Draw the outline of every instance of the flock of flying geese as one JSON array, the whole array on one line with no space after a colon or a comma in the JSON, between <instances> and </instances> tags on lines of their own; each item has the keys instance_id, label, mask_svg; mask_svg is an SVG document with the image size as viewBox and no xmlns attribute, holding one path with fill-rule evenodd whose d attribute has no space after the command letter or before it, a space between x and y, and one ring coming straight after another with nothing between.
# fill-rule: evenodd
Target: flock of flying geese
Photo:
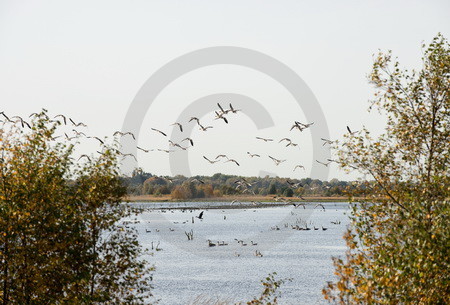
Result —
<instances>
[{"instance_id":1,"label":"flock of flying geese","mask_svg":"<svg viewBox=\"0 0 450 305\"><path fill-rule=\"evenodd\" d=\"M223 120L226 124L230 123L227 117L230 114L235 114L243 110L234 108L229 102L229 109L224 109L220 103L217 103L218 108L215 112L215 120ZM58 113L50 122L58 121L62 124L66 125L71 124L75 127L87 127L83 122L76 122L72 119ZM169 147L185 150L195 145L192 138L186 137L178 143L168 140ZM220 154L214 158L202 157L211 164L222 161L234 163L237 167L241 165L238 161L224 154ZM64 132L65 139L70 140L82 136L94 139L103 145L105 141L95 136L88 136L83 132L73 129L74 135L70 136ZM5 118L7 122L20 123L23 129L25 127L31 128L30 124L19 116L15 116L10 118L2 111L0 114ZM310 127L315 123L303 123L295 121L290 130L298 130L301 132ZM192 116L187 123L195 122L200 130L206 132L214 126L207 126L201 123L198 117ZM290 138L284 137L277 142L282 143L287 147L295 147L299 145L293 142ZM155 150L167 153L173 152L175 150L167 149L149 149L138 146L136 146L138 150L148 153ZM121 137L130 136L136 141L135 135L131 132L125 132L117 131L112 135ZM268 156L274 163L277 166L287 161L286 159L279 159L269 155ZM151 128L152 131L157 133L164 137L168 137L167 133L156 128ZM258 135L255 139L266 142L273 142L275 139L260 137ZM183 126L181 122L176 122L168 126L177 126L180 132L183 132ZM116 152L124 157L131 157L137 160L136 155L129 153L125 154L118 151ZM261 158L261 154L246 152L250 158ZM334 160L328 159L327 162L315 161L327 167ZM293 171L300 169L306 170L303 165L298 164L294 166ZM331 145L333 141L322 138L323 145ZM79 157L79 160L83 158L90 160L89 156L84 154ZM356 134L353 133L347 125L347 129L350 134ZM29 117L38 116L36 112ZM62 136L54 137L55 139Z\"/></svg>"},{"instance_id":2,"label":"flock of flying geese","mask_svg":"<svg viewBox=\"0 0 450 305\"><path fill-rule=\"evenodd\" d=\"M58 122L65 125L70 125L75 128L72 129L73 135L69 136L67 133L53 138L65 137L66 140L71 140L82 136L89 139L93 139L104 145L104 141L98 137L94 136L87 136L83 131L79 131L74 127L87 127L83 122L77 122L59 113L48 122ZM239 113L242 109L237 109L229 102L229 109L224 109L220 103L217 103L218 109L214 111L215 115L215 120L223 120L227 125L229 122L228 115ZM176 143L171 140L167 140L170 147L185 150L195 145L192 138L186 136L180 143ZM224 154L220 154L213 158L209 158L203 155L203 159L209 163L214 164L221 161L234 163L237 167L241 165L236 159L230 158ZM0 113L7 122L20 123L23 129L26 127L31 128L30 124L19 116L9 117L2 111ZM241 178L235 182L236 184L236 189L242 191L242 193L248 192L255 193L251 190L252 184L245 180L245 178ZM315 123L302 123L296 120L289 130L297 130L301 132L311 127ZM201 123L198 117L192 116L187 123L195 122L200 130L205 132L214 126L207 126ZM293 142L290 138L284 137L277 142L282 143L287 147L295 147L299 145ZM148 153L155 150L167 153L173 152L175 150L165 149L147 149L136 145L138 150ZM135 135L131 132L116 131L113 135L122 137L129 136L136 140ZM129 157L133 158L137 161L136 155L129 153L122 153L120 150L114 149L116 153L124 158ZM277 166L287 161L286 159L279 159L269 155L268 156L273 162ZM183 123L176 122L168 126L176 126L180 132L184 132ZM155 128L151 128L152 131L161 135L161 136L168 137L166 132L160 130ZM301 184L292 182L287 179L287 182L291 188L295 189L301 186ZM274 139L261 137L257 136L256 139L265 142L274 142ZM332 162L337 162L328 158L326 162L315 160L320 164L327 166ZM247 155L251 158L261 158L260 154L248 152ZM330 145L335 142L322 137L323 145ZM293 171L300 169L306 170L303 165L298 164L293 167ZM204 184L205 182L197 178L191 178L190 181ZM80 160L84 158L91 161L90 156L83 154L77 159ZM348 132L353 135L358 132L353 132L347 125ZM170 182L175 180L165 177L161 177ZM33 113L29 118L40 115L37 113ZM97 151L101 154L103 152Z\"/></svg>"},{"instance_id":3,"label":"flock of flying geese","mask_svg":"<svg viewBox=\"0 0 450 305\"><path fill-rule=\"evenodd\" d=\"M217 103L218 109L214 111L215 115L214 120L222 120L227 124L229 123L228 114L234 114L243 110L234 108L230 102L229 105L229 109L224 109L220 103ZM211 164L214 164L221 161L234 163L237 167L241 164L236 160L224 154L220 154L213 158L202 155L204 159ZM192 146L194 146L194 142L191 138L186 137L179 143L175 143L168 139L169 146L174 148L176 147L182 150L187 150L189 146L185 146L183 142L188 142ZM301 132L310 127L315 123L302 123L296 120L289 131L298 130ZM211 125L206 126L201 123L199 118L194 116L189 119L188 123L195 122L201 131L205 132L214 127ZM284 137L277 142L282 143L287 147L297 147L299 143L294 143L290 138ZM274 163L277 166L287 161L286 159L279 159L269 155L268 156ZM274 142L274 139L261 137L257 136L255 139L266 142ZM167 138L167 133L155 128L151 128L151 130ZM181 122L176 122L168 126L178 126L180 132L183 132L183 126ZM251 158L260 158L262 155L255 153L247 152L247 155ZM334 141L322 138L323 145L331 145ZM304 166L300 164L294 166L293 171L300 169L306 170ZM334 160L328 159L327 162L316 161L320 164L327 166ZM142 151L147 152L153 151L155 149L145 149L138 146L137 148ZM157 149L158 151L162 151L168 153L172 152L175 150Z\"/></svg>"}]
</instances>

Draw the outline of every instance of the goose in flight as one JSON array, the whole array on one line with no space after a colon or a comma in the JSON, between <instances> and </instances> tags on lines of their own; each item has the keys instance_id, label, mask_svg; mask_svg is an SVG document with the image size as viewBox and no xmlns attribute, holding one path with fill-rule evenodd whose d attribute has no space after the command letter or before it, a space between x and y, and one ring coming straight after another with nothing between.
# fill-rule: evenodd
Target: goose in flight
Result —
<instances>
[{"instance_id":1,"label":"goose in flight","mask_svg":"<svg viewBox=\"0 0 450 305\"><path fill-rule=\"evenodd\" d=\"M157 129L153 128L150 129L152 130L161 134L162 134L162 135L167 137L167 134Z\"/></svg>"},{"instance_id":2,"label":"goose in flight","mask_svg":"<svg viewBox=\"0 0 450 305\"><path fill-rule=\"evenodd\" d=\"M223 113L219 114L216 110L215 113L216 115L215 120L219 119L223 119L224 120L227 125L228 123L228 121L224 115L226 113Z\"/></svg>"},{"instance_id":3,"label":"goose in flight","mask_svg":"<svg viewBox=\"0 0 450 305\"><path fill-rule=\"evenodd\" d=\"M324 163L326 162L323 162L316 160L316 162L325 166L328 167L328 166L331 162L331 161Z\"/></svg>"},{"instance_id":4,"label":"goose in flight","mask_svg":"<svg viewBox=\"0 0 450 305\"><path fill-rule=\"evenodd\" d=\"M352 132L350 128L348 127L350 126L346 126L347 130L348 131L350 135L354 135L354 134L358 133L358 131Z\"/></svg>"},{"instance_id":5,"label":"goose in flight","mask_svg":"<svg viewBox=\"0 0 450 305\"><path fill-rule=\"evenodd\" d=\"M203 219L204 210L203 212L202 210L198 216L196 216L196 218L201 219Z\"/></svg>"},{"instance_id":6,"label":"goose in flight","mask_svg":"<svg viewBox=\"0 0 450 305\"><path fill-rule=\"evenodd\" d=\"M223 107L219 104L221 103L217 103L218 106L221 112L221 115L227 114L228 112L228 110L224 110Z\"/></svg>"},{"instance_id":7,"label":"goose in flight","mask_svg":"<svg viewBox=\"0 0 450 305\"><path fill-rule=\"evenodd\" d=\"M323 204L319 203L315 205L314 210L316 207L320 207L324 210L325 210L325 206L324 208Z\"/></svg>"},{"instance_id":8,"label":"goose in flight","mask_svg":"<svg viewBox=\"0 0 450 305\"><path fill-rule=\"evenodd\" d=\"M263 142L273 141L273 139L258 137L255 138L257 139L265 141Z\"/></svg>"},{"instance_id":9,"label":"goose in flight","mask_svg":"<svg viewBox=\"0 0 450 305\"><path fill-rule=\"evenodd\" d=\"M67 125L67 120L65 116L61 114L57 114L59 115L54 116L54 119L60 117L62 117L64 124L65 125Z\"/></svg>"},{"instance_id":10,"label":"goose in flight","mask_svg":"<svg viewBox=\"0 0 450 305\"><path fill-rule=\"evenodd\" d=\"M66 140L67 140L69 141L78 137L75 136L70 137L66 134L68 133L64 133Z\"/></svg>"},{"instance_id":11,"label":"goose in flight","mask_svg":"<svg viewBox=\"0 0 450 305\"><path fill-rule=\"evenodd\" d=\"M177 125L179 128L182 133L183 131L183 129L182 124L181 124L177 122L174 122L176 123L169 125L172 126Z\"/></svg>"},{"instance_id":12,"label":"goose in flight","mask_svg":"<svg viewBox=\"0 0 450 305\"><path fill-rule=\"evenodd\" d=\"M246 186L247 187L251 187L252 185L252 184L248 182L245 178L241 178L237 180L233 183L240 185Z\"/></svg>"},{"instance_id":13,"label":"goose in flight","mask_svg":"<svg viewBox=\"0 0 450 305\"><path fill-rule=\"evenodd\" d=\"M104 142L104 141L99 138L95 136L89 136L86 138L92 138L98 140L103 146Z\"/></svg>"},{"instance_id":14,"label":"goose in flight","mask_svg":"<svg viewBox=\"0 0 450 305\"><path fill-rule=\"evenodd\" d=\"M215 160L213 161L209 159L205 156L202 157L209 162L211 164L213 164L220 161L221 160Z\"/></svg>"},{"instance_id":15,"label":"goose in flight","mask_svg":"<svg viewBox=\"0 0 450 305\"><path fill-rule=\"evenodd\" d=\"M300 206L303 206L304 209L306 209L305 204L301 203L296 203L298 204L292 203L292 205L296 208Z\"/></svg>"},{"instance_id":16,"label":"goose in flight","mask_svg":"<svg viewBox=\"0 0 450 305\"><path fill-rule=\"evenodd\" d=\"M197 178L193 178L189 181L196 182L198 182L202 184L204 184L206 183L202 180Z\"/></svg>"},{"instance_id":17,"label":"goose in flight","mask_svg":"<svg viewBox=\"0 0 450 305\"><path fill-rule=\"evenodd\" d=\"M164 180L169 182L170 183L174 183L172 182L176 181L180 179L174 179L169 177L165 177L161 176L160 178L164 179Z\"/></svg>"},{"instance_id":18,"label":"goose in flight","mask_svg":"<svg viewBox=\"0 0 450 305\"><path fill-rule=\"evenodd\" d=\"M146 153L151 152L149 151L153 151L153 149L149 150L150 149L145 149L138 146L136 146L136 148Z\"/></svg>"},{"instance_id":19,"label":"goose in flight","mask_svg":"<svg viewBox=\"0 0 450 305\"><path fill-rule=\"evenodd\" d=\"M284 138L280 140L279 143L281 143L283 141L287 141L287 143L286 147L291 146L297 146L298 144L293 143L291 139L287 138Z\"/></svg>"},{"instance_id":20,"label":"goose in flight","mask_svg":"<svg viewBox=\"0 0 450 305\"><path fill-rule=\"evenodd\" d=\"M293 170L294 171L298 168L300 168L304 170L305 170L305 167L302 165L296 165Z\"/></svg>"},{"instance_id":21,"label":"goose in flight","mask_svg":"<svg viewBox=\"0 0 450 305\"><path fill-rule=\"evenodd\" d=\"M213 126L205 126L207 127L202 126L199 122L199 128L200 126L199 130L206 131L210 128L213 128Z\"/></svg>"},{"instance_id":22,"label":"goose in flight","mask_svg":"<svg viewBox=\"0 0 450 305\"><path fill-rule=\"evenodd\" d=\"M78 161L83 158L85 158L89 160L90 162L91 160L91 159L88 155L85 154L81 155L78 159Z\"/></svg>"},{"instance_id":23,"label":"goose in flight","mask_svg":"<svg viewBox=\"0 0 450 305\"><path fill-rule=\"evenodd\" d=\"M240 165L236 160L232 159L227 159L229 160L225 161L225 163L228 162L233 162L237 165L240 166Z\"/></svg>"},{"instance_id":24,"label":"goose in flight","mask_svg":"<svg viewBox=\"0 0 450 305\"><path fill-rule=\"evenodd\" d=\"M1 113L0 111L1 116L2 114L8 122L12 122L12 121L4 112L3 110Z\"/></svg>"},{"instance_id":25,"label":"goose in flight","mask_svg":"<svg viewBox=\"0 0 450 305\"><path fill-rule=\"evenodd\" d=\"M173 152L174 151L170 150L156 149L159 151L167 153Z\"/></svg>"},{"instance_id":26,"label":"goose in flight","mask_svg":"<svg viewBox=\"0 0 450 305\"><path fill-rule=\"evenodd\" d=\"M124 136L129 135L135 140L136 140L134 134L131 132L126 132L124 133L120 131L116 131L113 135L115 136L117 135Z\"/></svg>"},{"instance_id":27,"label":"goose in flight","mask_svg":"<svg viewBox=\"0 0 450 305\"><path fill-rule=\"evenodd\" d=\"M243 111L240 109L234 109L231 103L229 105L230 109L227 111L231 111L233 113L237 113L239 111Z\"/></svg>"},{"instance_id":28,"label":"goose in flight","mask_svg":"<svg viewBox=\"0 0 450 305\"><path fill-rule=\"evenodd\" d=\"M189 121L190 122L194 120L198 123L196 124L200 124L200 122L198 118L196 117L191 117Z\"/></svg>"},{"instance_id":29,"label":"goose in flight","mask_svg":"<svg viewBox=\"0 0 450 305\"><path fill-rule=\"evenodd\" d=\"M258 154L253 154L249 152L246 153L252 158L255 157L260 157L260 155Z\"/></svg>"},{"instance_id":30,"label":"goose in flight","mask_svg":"<svg viewBox=\"0 0 450 305\"><path fill-rule=\"evenodd\" d=\"M172 142L174 141L169 140L170 145L174 147L178 147L182 149L182 150L186 150L188 148L183 147L177 143Z\"/></svg>"},{"instance_id":31,"label":"goose in flight","mask_svg":"<svg viewBox=\"0 0 450 305\"><path fill-rule=\"evenodd\" d=\"M88 126L81 122L77 123L76 123L70 118L69 117L70 122L75 126L77 127L82 126L82 127L86 127Z\"/></svg>"},{"instance_id":32,"label":"goose in flight","mask_svg":"<svg viewBox=\"0 0 450 305\"><path fill-rule=\"evenodd\" d=\"M299 131L303 131L303 130L308 128L314 124L314 122L305 124L301 123L297 121L295 121L293 126L292 126L290 130L292 131L294 129L299 129Z\"/></svg>"},{"instance_id":33,"label":"goose in flight","mask_svg":"<svg viewBox=\"0 0 450 305\"><path fill-rule=\"evenodd\" d=\"M296 183L291 181L289 179L285 181L290 185L290 187L296 188L301 187L302 187L302 184L300 182Z\"/></svg>"},{"instance_id":34,"label":"goose in flight","mask_svg":"<svg viewBox=\"0 0 450 305\"><path fill-rule=\"evenodd\" d=\"M270 158L275 162L276 166L277 166L282 163L286 161L287 160L280 160L273 157L269 155L269 159Z\"/></svg>"},{"instance_id":35,"label":"goose in flight","mask_svg":"<svg viewBox=\"0 0 450 305\"><path fill-rule=\"evenodd\" d=\"M188 141L190 142L191 146L194 146L194 143L192 139L188 137L188 138L183 139L182 142L187 140Z\"/></svg>"},{"instance_id":36,"label":"goose in flight","mask_svg":"<svg viewBox=\"0 0 450 305\"><path fill-rule=\"evenodd\" d=\"M87 137L85 133L77 131L78 130L73 129L72 131L77 135L75 136L82 136Z\"/></svg>"},{"instance_id":37,"label":"goose in flight","mask_svg":"<svg viewBox=\"0 0 450 305\"><path fill-rule=\"evenodd\" d=\"M221 154L215 157L217 158L214 159L224 158L229 159L226 155L222 154Z\"/></svg>"},{"instance_id":38,"label":"goose in flight","mask_svg":"<svg viewBox=\"0 0 450 305\"><path fill-rule=\"evenodd\" d=\"M324 141L323 146L327 145L326 144L330 145L334 143L335 142L327 139L321 138L322 141Z\"/></svg>"},{"instance_id":39,"label":"goose in flight","mask_svg":"<svg viewBox=\"0 0 450 305\"><path fill-rule=\"evenodd\" d=\"M20 121L21 123L22 128L26 127L25 126L25 125L29 128L31 129L31 126L19 116L15 116L10 119L18 118L17 119L15 122L16 123Z\"/></svg>"},{"instance_id":40,"label":"goose in flight","mask_svg":"<svg viewBox=\"0 0 450 305\"><path fill-rule=\"evenodd\" d=\"M137 158L133 155L135 154L127 153L129 154L122 154L123 158L127 157L129 157L127 156L132 157L137 161Z\"/></svg>"}]
</instances>

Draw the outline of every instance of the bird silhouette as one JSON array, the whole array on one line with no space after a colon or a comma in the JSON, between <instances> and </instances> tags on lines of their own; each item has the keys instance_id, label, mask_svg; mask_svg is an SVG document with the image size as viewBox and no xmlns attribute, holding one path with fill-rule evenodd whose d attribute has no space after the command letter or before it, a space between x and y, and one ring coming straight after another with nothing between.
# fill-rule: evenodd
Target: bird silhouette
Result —
<instances>
[{"instance_id":1,"label":"bird silhouette","mask_svg":"<svg viewBox=\"0 0 450 305\"><path fill-rule=\"evenodd\" d=\"M226 161L224 162L232 162L239 166L241 165L235 160L233 159L229 159Z\"/></svg>"},{"instance_id":2,"label":"bird silhouette","mask_svg":"<svg viewBox=\"0 0 450 305\"><path fill-rule=\"evenodd\" d=\"M202 157L210 163L213 164L220 161L221 160L213 160L213 161L209 159L205 156Z\"/></svg>"},{"instance_id":3,"label":"bird silhouette","mask_svg":"<svg viewBox=\"0 0 450 305\"><path fill-rule=\"evenodd\" d=\"M182 140L182 142L187 140L188 141L190 142L191 146L194 146L194 143L192 139L190 138L186 138Z\"/></svg>"},{"instance_id":4,"label":"bird silhouette","mask_svg":"<svg viewBox=\"0 0 450 305\"><path fill-rule=\"evenodd\" d=\"M179 128L182 133L183 131L183 129L182 124L181 124L177 122L174 122L176 123L169 125L172 126L177 125Z\"/></svg>"},{"instance_id":5,"label":"bird silhouette","mask_svg":"<svg viewBox=\"0 0 450 305\"><path fill-rule=\"evenodd\" d=\"M136 140L134 134L131 132L126 132L124 133L120 131L116 131L113 135L115 136L117 135L124 136L129 135L135 140Z\"/></svg>"},{"instance_id":6,"label":"bird silhouette","mask_svg":"<svg viewBox=\"0 0 450 305\"><path fill-rule=\"evenodd\" d=\"M268 138L256 137L256 139L262 140L266 142L273 141L273 139Z\"/></svg>"},{"instance_id":7,"label":"bird silhouette","mask_svg":"<svg viewBox=\"0 0 450 305\"><path fill-rule=\"evenodd\" d=\"M258 154L253 154L249 152L246 153L252 158L255 157L260 157L260 155Z\"/></svg>"},{"instance_id":8,"label":"bird silhouette","mask_svg":"<svg viewBox=\"0 0 450 305\"><path fill-rule=\"evenodd\" d=\"M167 134L157 129L153 128L150 129L152 130L161 134L162 134L162 135L167 137Z\"/></svg>"},{"instance_id":9,"label":"bird silhouette","mask_svg":"<svg viewBox=\"0 0 450 305\"><path fill-rule=\"evenodd\" d=\"M270 158L275 162L276 166L277 166L282 163L286 161L287 160L280 160L273 157L269 155L269 159Z\"/></svg>"}]
</instances>

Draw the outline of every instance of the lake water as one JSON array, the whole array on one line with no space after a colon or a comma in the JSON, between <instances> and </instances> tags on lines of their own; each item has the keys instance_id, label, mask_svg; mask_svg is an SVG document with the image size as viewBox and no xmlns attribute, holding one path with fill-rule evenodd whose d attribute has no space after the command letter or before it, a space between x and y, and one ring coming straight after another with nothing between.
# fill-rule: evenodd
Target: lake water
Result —
<instances>
[{"instance_id":1,"label":"lake water","mask_svg":"<svg viewBox=\"0 0 450 305\"><path fill-rule=\"evenodd\" d=\"M308 204L306 208L289 206L256 208L211 208L212 206L229 205L231 203L210 203L210 209L198 209L209 204L204 203L178 203L179 209L165 209L174 203L140 203L139 206L146 208L145 212L139 215L135 224L141 243L150 250L158 245L159 251L152 250L153 256L146 257L156 268L154 275L154 294L156 298L161 299L160 304L176 305L189 303L199 296L216 298L233 302L250 300L261 293L262 289L260 281L270 273L277 272L277 278L292 278L291 282L286 282L281 288L280 304L325 304L321 292L327 281L334 279L332 257L344 255L345 243L342 237L348 223L348 215L349 207L347 203L323 203L323 207L312 203ZM188 240L185 232L192 231L194 236L194 240ZM312 230L294 230L292 226L307 228ZM196 217L204 210L202 221ZM208 240L215 244L225 244L210 247ZM254 256L257 249L263 256ZM334 225L330 222L341 222ZM235 239L244 241L239 243Z\"/></svg>"}]
</instances>

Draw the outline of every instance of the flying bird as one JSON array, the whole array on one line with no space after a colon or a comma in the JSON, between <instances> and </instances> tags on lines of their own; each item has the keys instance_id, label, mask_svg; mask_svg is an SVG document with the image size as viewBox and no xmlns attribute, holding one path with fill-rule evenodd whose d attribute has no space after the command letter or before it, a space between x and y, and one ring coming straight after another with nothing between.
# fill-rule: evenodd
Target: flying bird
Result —
<instances>
[{"instance_id":1,"label":"flying bird","mask_svg":"<svg viewBox=\"0 0 450 305\"><path fill-rule=\"evenodd\" d=\"M170 150L156 149L159 151L169 153L174 151Z\"/></svg>"},{"instance_id":2,"label":"flying bird","mask_svg":"<svg viewBox=\"0 0 450 305\"><path fill-rule=\"evenodd\" d=\"M186 138L182 140L182 142L187 140L188 141L190 142L191 146L194 146L194 143L192 139L190 138Z\"/></svg>"},{"instance_id":3,"label":"flying bird","mask_svg":"<svg viewBox=\"0 0 450 305\"><path fill-rule=\"evenodd\" d=\"M21 122L22 129L23 127L24 129L25 125L29 128L31 129L31 126L19 116L15 116L13 117L12 118L12 119L17 118L17 121L16 119L15 123L19 121Z\"/></svg>"},{"instance_id":4,"label":"flying bird","mask_svg":"<svg viewBox=\"0 0 450 305\"><path fill-rule=\"evenodd\" d=\"M198 125L200 126L199 130L206 131L210 128L213 128L213 126L207 126L205 127L200 124Z\"/></svg>"},{"instance_id":5,"label":"flying bird","mask_svg":"<svg viewBox=\"0 0 450 305\"><path fill-rule=\"evenodd\" d=\"M196 218L201 219L203 219L204 210L203 212L202 210L198 216L196 216Z\"/></svg>"},{"instance_id":6,"label":"flying bird","mask_svg":"<svg viewBox=\"0 0 450 305\"><path fill-rule=\"evenodd\" d=\"M104 142L104 141L99 138L95 136L90 136L87 138L92 138L98 140L103 146Z\"/></svg>"},{"instance_id":7,"label":"flying bird","mask_svg":"<svg viewBox=\"0 0 450 305\"><path fill-rule=\"evenodd\" d=\"M303 131L303 130L308 128L314 124L314 122L305 124L301 123L297 121L295 121L293 126L292 126L290 130L297 129L299 129L299 131Z\"/></svg>"},{"instance_id":8,"label":"flying bird","mask_svg":"<svg viewBox=\"0 0 450 305\"><path fill-rule=\"evenodd\" d=\"M177 143L172 142L174 141L169 140L170 145L172 146L182 148L180 149L185 150L188 148L183 147Z\"/></svg>"},{"instance_id":9,"label":"flying bird","mask_svg":"<svg viewBox=\"0 0 450 305\"><path fill-rule=\"evenodd\" d=\"M223 119L225 122L226 123L228 124L228 121L224 115L226 113L223 113L219 114L216 110L215 113L216 115L215 120L219 119Z\"/></svg>"},{"instance_id":10,"label":"flying bird","mask_svg":"<svg viewBox=\"0 0 450 305\"><path fill-rule=\"evenodd\" d=\"M116 131L113 135L115 136L117 135L124 136L129 135L135 140L136 140L134 134L131 132L126 132L124 133L120 131Z\"/></svg>"},{"instance_id":11,"label":"flying bird","mask_svg":"<svg viewBox=\"0 0 450 305\"><path fill-rule=\"evenodd\" d=\"M3 111L1 112L0 113L1 114L5 117L8 122L12 122L12 120L10 120L10 119Z\"/></svg>"},{"instance_id":12,"label":"flying bird","mask_svg":"<svg viewBox=\"0 0 450 305\"><path fill-rule=\"evenodd\" d=\"M231 103L229 105L230 109L227 111L231 111L233 113L237 113L239 111L243 111L240 109L234 109Z\"/></svg>"},{"instance_id":13,"label":"flying bird","mask_svg":"<svg viewBox=\"0 0 450 305\"><path fill-rule=\"evenodd\" d=\"M289 180L286 180L286 181L289 185L290 187L295 188L302 187L302 184L299 182L296 183Z\"/></svg>"},{"instance_id":14,"label":"flying bird","mask_svg":"<svg viewBox=\"0 0 450 305\"><path fill-rule=\"evenodd\" d=\"M196 124L200 124L200 122L198 118L196 117L191 117L189 121L190 122L194 120L198 123Z\"/></svg>"},{"instance_id":15,"label":"flying bird","mask_svg":"<svg viewBox=\"0 0 450 305\"><path fill-rule=\"evenodd\" d=\"M215 157L217 158L214 159L224 158L229 159L226 155L222 154L221 154Z\"/></svg>"},{"instance_id":16,"label":"flying bird","mask_svg":"<svg viewBox=\"0 0 450 305\"><path fill-rule=\"evenodd\" d=\"M85 137L87 137L85 133L77 131L78 130L73 129L72 131L77 135L75 136L81 136L81 135Z\"/></svg>"},{"instance_id":17,"label":"flying bird","mask_svg":"<svg viewBox=\"0 0 450 305\"><path fill-rule=\"evenodd\" d=\"M334 143L335 142L327 139L321 138L322 141L324 141L323 146L327 145L326 144L330 145Z\"/></svg>"},{"instance_id":18,"label":"flying bird","mask_svg":"<svg viewBox=\"0 0 450 305\"><path fill-rule=\"evenodd\" d=\"M140 150L145 152L146 153L151 152L149 151L153 151L153 149L151 150L142 148L138 146L135 147Z\"/></svg>"},{"instance_id":19,"label":"flying bird","mask_svg":"<svg viewBox=\"0 0 450 305\"><path fill-rule=\"evenodd\" d=\"M221 160L215 160L213 161L209 159L205 156L202 157L210 163L213 164L220 161Z\"/></svg>"},{"instance_id":20,"label":"flying bird","mask_svg":"<svg viewBox=\"0 0 450 305\"><path fill-rule=\"evenodd\" d=\"M322 162L317 160L315 161L318 162L318 163L323 165L327 167L328 167L328 166L331 162L331 161L324 163L326 162Z\"/></svg>"},{"instance_id":21,"label":"flying bird","mask_svg":"<svg viewBox=\"0 0 450 305\"><path fill-rule=\"evenodd\" d=\"M201 183L201 184L205 184L206 183L202 180L197 178L193 178L189 181L196 182L194 181Z\"/></svg>"},{"instance_id":22,"label":"flying bird","mask_svg":"<svg viewBox=\"0 0 450 305\"><path fill-rule=\"evenodd\" d=\"M152 130L161 134L162 134L162 135L167 137L167 134L157 129L153 128L150 129Z\"/></svg>"},{"instance_id":23,"label":"flying bird","mask_svg":"<svg viewBox=\"0 0 450 305\"><path fill-rule=\"evenodd\" d=\"M273 157L269 155L269 159L270 158L275 162L276 166L277 166L282 163L286 161L287 160L280 160Z\"/></svg>"},{"instance_id":24,"label":"flying bird","mask_svg":"<svg viewBox=\"0 0 450 305\"><path fill-rule=\"evenodd\" d=\"M253 154L249 152L246 153L252 158L255 157L260 157L260 155L258 154Z\"/></svg>"},{"instance_id":25,"label":"flying bird","mask_svg":"<svg viewBox=\"0 0 450 305\"><path fill-rule=\"evenodd\" d=\"M77 123L76 123L70 118L69 117L70 122L75 126L77 127L82 126L82 127L86 127L88 126L81 122Z\"/></svg>"},{"instance_id":26,"label":"flying bird","mask_svg":"<svg viewBox=\"0 0 450 305\"><path fill-rule=\"evenodd\" d=\"M262 140L266 142L271 141L273 141L273 139L258 137L255 138L261 140Z\"/></svg>"},{"instance_id":27,"label":"flying bird","mask_svg":"<svg viewBox=\"0 0 450 305\"><path fill-rule=\"evenodd\" d=\"M305 170L305 167L301 165L296 165L293 170L294 171L298 168L300 168L304 170Z\"/></svg>"},{"instance_id":28,"label":"flying bird","mask_svg":"<svg viewBox=\"0 0 450 305\"><path fill-rule=\"evenodd\" d=\"M129 153L127 154L122 154L122 155L124 158L128 156L133 157L137 162L137 159L133 154Z\"/></svg>"},{"instance_id":29,"label":"flying bird","mask_svg":"<svg viewBox=\"0 0 450 305\"><path fill-rule=\"evenodd\" d=\"M240 166L240 165L236 160L232 159L228 159L228 160L224 162L233 162L237 165Z\"/></svg>"},{"instance_id":30,"label":"flying bird","mask_svg":"<svg viewBox=\"0 0 450 305\"><path fill-rule=\"evenodd\" d=\"M181 124L177 122L174 122L176 123L169 125L172 126L177 125L179 128L182 133L183 131L183 129L182 124Z\"/></svg>"},{"instance_id":31,"label":"flying bird","mask_svg":"<svg viewBox=\"0 0 450 305\"><path fill-rule=\"evenodd\" d=\"M350 134L351 135L353 135L357 133L359 131L352 132L350 128L348 127L350 126L346 126L347 130Z\"/></svg>"},{"instance_id":32,"label":"flying bird","mask_svg":"<svg viewBox=\"0 0 450 305\"><path fill-rule=\"evenodd\" d=\"M78 158L78 162L81 158L86 158L90 161L91 161L90 157L88 155L84 154L82 155Z\"/></svg>"},{"instance_id":33,"label":"flying bird","mask_svg":"<svg viewBox=\"0 0 450 305\"><path fill-rule=\"evenodd\" d=\"M218 103L217 104L220 109L221 113L221 115L227 114L228 112L228 110L224 110L222 106Z\"/></svg>"},{"instance_id":34,"label":"flying bird","mask_svg":"<svg viewBox=\"0 0 450 305\"><path fill-rule=\"evenodd\" d=\"M61 117L63 118L64 125L67 125L67 121L65 116L61 114L57 114L59 115L54 116L54 118Z\"/></svg>"}]
</instances>

